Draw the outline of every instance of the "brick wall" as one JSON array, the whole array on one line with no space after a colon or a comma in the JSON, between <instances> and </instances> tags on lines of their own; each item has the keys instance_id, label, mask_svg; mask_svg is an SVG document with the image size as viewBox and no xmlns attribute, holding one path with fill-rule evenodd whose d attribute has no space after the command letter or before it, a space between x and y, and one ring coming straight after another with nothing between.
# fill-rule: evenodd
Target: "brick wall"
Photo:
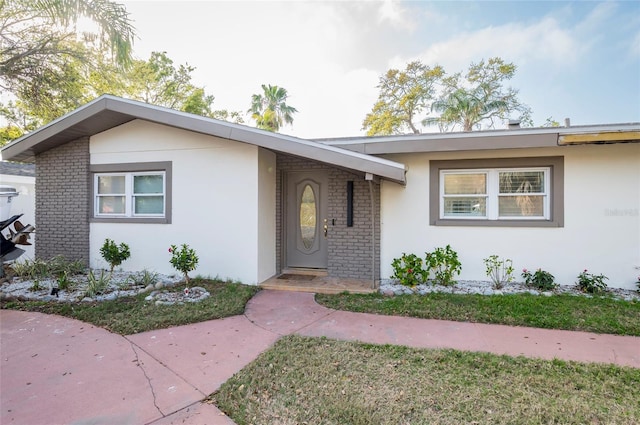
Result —
<instances>
[{"instance_id":1,"label":"brick wall","mask_svg":"<svg viewBox=\"0 0 640 425\"><path fill-rule=\"evenodd\" d=\"M372 222L369 184L362 174L353 173L316 162L278 153L276 172L277 185L276 192L277 202L276 225L277 239L276 237L277 270L281 271L285 265L282 239L284 235L282 219L283 197L283 175L288 171L315 170L327 170L329 179L328 198L328 211L329 219L336 219L335 227L329 223L328 242L328 252L329 256L327 273L331 276L345 278L370 279L375 270L375 280L379 280L380 208L380 185L373 182L375 222L375 256L372 252ZM347 183L350 179L354 182L353 217L353 227L347 227Z\"/></svg>"},{"instance_id":2,"label":"brick wall","mask_svg":"<svg viewBox=\"0 0 640 425\"><path fill-rule=\"evenodd\" d=\"M89 171L90 159L88 138L82 138L36 155L36 183L35 190L36 212L35 254L38 259L48 259L57 255L61 255L70 260L83 260L88 266L89 254L89 216L90 176Z\"/></svg>"}]
</instances>

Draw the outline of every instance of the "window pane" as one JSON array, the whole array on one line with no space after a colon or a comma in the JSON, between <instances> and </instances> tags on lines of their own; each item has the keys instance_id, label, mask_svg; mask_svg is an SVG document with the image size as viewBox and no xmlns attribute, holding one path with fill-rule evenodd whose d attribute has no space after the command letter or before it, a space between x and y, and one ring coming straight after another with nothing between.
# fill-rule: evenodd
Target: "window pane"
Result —
<instances>
[{"instance_id":1,"label":"window pane","mask_svg":"<svg viewBox=\"0 0 640 425\"><path fill-rule=\"evenodd\" d=\"M134 202L135 214L162 214L164 211L164 196L138 196L134 198Z\"/></svg>"},{"instance_id":2,"label":"window pane","mask_svg":"<svg viewBox=\"0 0 640 425\"><path fill-rule=\"evenodd\" d=\"M150 193L161 194L163 193L163 175L138 175L134 177L134 194L148 194Z\"/></svg>"},{"instance_id":3,"label":"window pane","mask_svg":"<svg viewBox=\"0 0 640 425\"><path fill-rule=\"evenodd\" d=\"M453 198L444 198L444 216L477 216L481 217L486 216L486 198L482 197L457 197Z\"/></svg>"},{"instance_id":4,"label":"window pane","mask_svg":"<svg viewBox=\"0 0 640 425\"><path fill-rule=\"evenodd\" d=\"M99 214L125 214L125 196L102 196L98 198L98 208Z\"/></svg>"},{"instance_id":5,"label":"window pane","mask_svg":"<svg viewBox=\"0 0 640 425\"><path fill-rule=\"evenodd\" d=\"M299 208L300 216L300 229L302 241L305 248L310 249L313 245L316 235L316 226L317 220L316 213L316 200L314 192L311 186L307 184L303 191Z\"/></svg>"},{"instance_id":6,"label":"window pane","mask_svg":"<svg viewBox=\"0 0 640 425\"><path fill-rule=\"evenodd\" d=\"M541 217L544 215L544 196L524 195L520 196L503 196L499 197L499 216L516 217L530 217L528 216Z\"/></svg>"},{"instance_id":7,"label":"window pane","mask_svg":"<svg viewBox=\"0 0 640 425\"><path fill-rule=\"evenodd\" d=\"M98 176L98 194L125 194L125 176Z\"/></svg>"},{"instance_id":8,"label":"window pane","mask_svg":"<svg viewBox=\"0 0 640 425\"><path fill-rule=\"evenodd\" d=\"M499 172L500 188L500 193L544 193L544 171L525 171L521 172L512 171L508 172Z\"/></svg>"},{"instance_id":9,"label":"window pane","mask_svg":"<svg viewBox=\"0 0 640 425\"><path fill-rule=\"evenodd\" d=\"M457 194L486 194L486 173L468 174L464 174L444 174L444 190L446 195Z\"/></svg>"}]
</instances>

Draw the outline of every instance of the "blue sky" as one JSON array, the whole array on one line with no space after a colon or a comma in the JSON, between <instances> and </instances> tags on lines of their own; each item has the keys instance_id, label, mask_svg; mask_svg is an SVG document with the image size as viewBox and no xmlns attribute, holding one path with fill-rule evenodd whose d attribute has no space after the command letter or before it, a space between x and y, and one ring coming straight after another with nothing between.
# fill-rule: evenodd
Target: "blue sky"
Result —
<instances>
[{"instance_id":1,"label":"blue sky","mask_svg":"<svg viewBox=\"0 0 640 425\"><path fill-rule=\"evenodd\" d=\"M333 137L363 135L360 124L378 97L378 78L390 68L402 68L410 61L419 60L428 65L442 65L448 73L464 71L470 63L498 56L518 66L516 76L507 84L519 90L520 100L532 107L534 124L542 125L549 116L561 122L568 116L573 125L640 122L640 2L553 1L471 2L437 1L319 1L309 2L237 1L231 2L211 1L123 0L139 34L133 50L138 58L148 59L150 51L166 51L176 64L186 63L197 68L193 75L196 82L216 97L215 108L247 111L252 93L259 93L261 83L284 86L290 94L289 104L299 109L292 126L282 128L281 132L303 137Z\"/></svg>"}]
</instances>

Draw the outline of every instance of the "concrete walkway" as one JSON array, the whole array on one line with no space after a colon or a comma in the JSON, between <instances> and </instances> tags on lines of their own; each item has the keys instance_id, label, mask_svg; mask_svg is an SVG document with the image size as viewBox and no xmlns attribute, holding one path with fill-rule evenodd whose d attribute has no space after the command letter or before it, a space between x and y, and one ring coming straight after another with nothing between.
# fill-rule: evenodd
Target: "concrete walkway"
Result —
<instances>
[{"instance_id":1,"label":"concrete walkway","mask_svg":"<svg viewBox=\"0 0 640 425\"><path fill-rule=\"evenodd\" d=\"M63 317L8 310L0 310L0 424L152 424L156 425L179 424L233 424L214 405L199 402L284 335L294 334L385 344L398 344L423 348L449 348L542 358L611 363L640 368L640 338L575 332L393 317L337 311L325 308L314 302L314 294L263 290L248 303L245 315L123 337L85 323Z\"/></svg>"}]
</instances>

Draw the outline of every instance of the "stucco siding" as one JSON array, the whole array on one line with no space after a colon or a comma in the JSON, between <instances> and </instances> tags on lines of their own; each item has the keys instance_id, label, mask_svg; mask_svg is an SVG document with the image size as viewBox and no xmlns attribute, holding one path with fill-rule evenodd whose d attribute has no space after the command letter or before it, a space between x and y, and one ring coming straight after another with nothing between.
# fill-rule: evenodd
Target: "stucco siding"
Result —
<instances>
[{"instance_id":1,"label":"stucco siding","mask_svg":"<svg viewBox=\"0 0 640 425\"><path fill-rule=\"evenodd\" d=\"M172 219L170 224L126 223L91 223L91 265L104 266L98 251L106 237L130 244L132 254L130 259L122 264L123 269L134 270L149 269L164 273L175 273L169 262L168 248L172 244L179 245L185 243L196 250L199 257L199 266L190 274L237 280L247 284L256 284L267 271L259 271L259 258L269 257L268 247L259 257L259 203L266 203L259 194L259 170L269 166L259 165L259 147L137 120L91 137L91 164L101 164L172 161ZM263 188L273 190L267 183Z\"/></svg>"},{"instance_id":2,"label":"stucco siding","mask_svg":"<svg viewBox=\"0 0 640 425\"><path fill-rule=\"evenodd\" d=\"M259 186L258 195L257 222L259 238L258 243L258 272L257 283L261 282L275 275L276 271L276 158L276 154L270 151L263 149L259 149L258 156L258 175L257 177Z\"/></svg>"},{"instance_id":3,"label":"stucco siding","mask_svg":"<svg viewBox=\"0 0 640 425\"><path fill-rule=\"evenodd\" d=\"M555 276L558 283L569 285L574 283L578 274L586 268L589 272L608 276L608 286L634 289L640 265L640 144L613 144L607 145L573 146L562 148L523 149L516 151L519 157L564 156L564 226L553 228L527 227L435 226L429 224L429 161L480 158L514 158L514 152L478 152L396 155L389 156L390 159L405 163L409 169L407 187L384 181L382 185L381 232L381 266L383 279L392 275L391 261L405 252L420 254L448 244L458 252L462 263L462 273L459 278L467 280L487 280L483 260L493 254L513 260L517 279L521 281L520 270L542 268Z\"/></svg>"}]
</instances>

